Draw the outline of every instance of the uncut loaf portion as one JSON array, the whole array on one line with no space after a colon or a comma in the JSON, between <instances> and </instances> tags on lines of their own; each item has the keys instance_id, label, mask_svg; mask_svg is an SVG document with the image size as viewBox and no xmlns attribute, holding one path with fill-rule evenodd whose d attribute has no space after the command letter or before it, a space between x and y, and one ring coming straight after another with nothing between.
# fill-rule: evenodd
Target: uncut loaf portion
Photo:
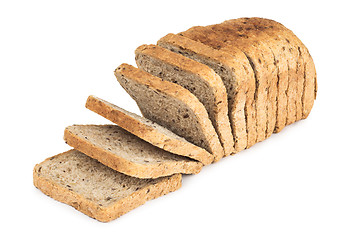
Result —
<instances>
[{"instance_id":1,"label":"uncut loaf portion","mask_svg":"<svg viewBox=\"0 0 360 240\"><path fill-rule=\"evenodd\" d=\"M240 18L238 19L229 20L217 25L223 27L234 29L236 30L236 34L245 37L256 39L256 41L260 41L268 43L272 51L278 67L280 67L282 58L285 58L288 62L288 84L285 93L287 95L288 101L287 107L288 115L286 119L286 126L307 117L313 105L316 95L317 88L316 77L316 72L314 63L308 50L302 42L298 39L294 33L279 23L272 20L261 18ZM275 129L275 133L280 130Z\"/></svg>"},{"instance_id":2,"label":"uncut loaf portion","mask_svg":"<svg viewBox=\"0 0 360 240\"><path fill-rule=\"evenodd\" d=\"M136 102L142 112L143 116L163 126L192 143L203 148L214 155L214 161L218 161L224 156L224 152L216 132L209 118L207 111L203 105L191 92L177 84L163 80L144 71L127 64L121 64L115 71L115 75L119 83Z\"/></svg>"},{"instance_id":3,"label":"uncut loaf portion","mask_svg":"<svg viewBox=\"0 0 360 240\"><path fill-rule=\"evenodd\" d=\"M307 117L313 105L317 89L315 68L309 52L300 40L289 30L272 20L257 18L244 18L240 19L230 20L221 24L217 24L204 27L193 27L179 35L201 43L214 49L222 51L232 55L238 59L243 59L244 53L248 60L255 74L255 92L254 96L256 113L257 137L257 142L261 141L270 136L272 131L279 132L283 127L296 121ZM287 63L283 60L287 59ZM247 116L248 112L244 115Z\"/></svg>"},{"instance_id":4,"label":"uncut loaf portion","mask_svg":"<svg viewBox=\"0 0 360 240\"><path fill-rule=\"evenodd\" d=\"M177 135L169 130L150 120L130 112L104 100L94 96L89 96L86 103L86 107L111 121L132 134L148 142L155 146L175 154L191 158L199 161L205 165L207 165L213 162L214 156L204 149L189 142L185 139Z\"/></svg>"},{"instance_id":5,"label":"uncut loaf portion","mask_svg":"<svg viewBox=\"0 0 360 240\"><path fill-rule=\"evenodd\" d=\"M135 54L136 62L139 68L147 72L164 80L175 83L185 88L195 95L205 107L212 123L218 135L224 150L224 156L227 156L234 152L234 140L232 134L228 113L228 106L226 90L224 85L219 76L210 68L208 66L156 45L142 45L136 49Z\"/></svg>"},{"instance_id":6,"label":"uncut loaf portion","mask_svg":"<svg viewBox=\"0 0 360 240\"><path fill-rule=\"evenodd\" d=\"M97 160L103 164L117 171L133 177L142 178L156 178L164 176L168 176L176 173L191 174L195 174L199 173L203 165L202 163L182 156L176 155L154 146L147 142L126 131L117 125L74 125L66 128L64 134L64 139L68 145L85 154Z\"/></svg>"},{"instance_id":7,"label":"uncut loaf portion","mask_svg":"<svg viewBox=\"0 0 360 240\"><path fill-rule=\"evenodd\" d=\"M181 174L175 174L170 176L154 179L142 179L131 177L113 170L97 161L76 150L71 150L49 158L34 167L33 174L33 183L40 191L56 200L71 206L83 213L102 222L108 222L115 219L150 200L157 198L170 192L175 191L181 187Z\"/></svg>"}]
</instances>

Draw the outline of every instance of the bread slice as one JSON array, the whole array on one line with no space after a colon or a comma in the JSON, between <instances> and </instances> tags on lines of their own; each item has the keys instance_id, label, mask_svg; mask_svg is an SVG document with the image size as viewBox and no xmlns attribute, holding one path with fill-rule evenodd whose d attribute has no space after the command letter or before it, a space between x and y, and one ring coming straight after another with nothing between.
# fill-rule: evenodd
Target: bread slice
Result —
<instances>
[{"instance_id":1,"label":"bread slice","mask_svg":"<svg viewBox=\"0 0 360 240\"><path fill-rule=\"evenodd\" d=\"M113 122L127 131L157 147L161 148L169 152L179 155L188 157L199 161L206 165L210 164L214 160L214 156L205 150L191 143L167 129L152 121L125 110L100 98L93 96L89 96L86 103L86 107Z\"/></svg>"},{"instance_id":2,"label":"bread slice","mask_svg":"<svg viewBox=\"0 0 360 240\"><path fill-rule=\"evenodd\" d=\"M215 31L208 27L194 27L180 34L184 36L219 50L222 50L237 57L240 53L245 54L254 71L256 86L254 95L255 97L256 121L257 131L257 142L263 141L266 137L267 118L267 102L268 96L267 92L268 86L268 78L269 72L266 68L266 64L264 58L264 51L260 44L252 41L247 41L244 36L244 41L241 41L241 36L237 35L238 37L230 39L227 32Z\"/></svg>"},{"instance_id":3,"label":"bread slice","mask_svg":"<svg viewBox=\"0 0 360 240\"><path fill-rule=\"evenodd\" d=\"M255 119L246 116L246 110L245 105L251 106L253 98L247 99L246 91L247 93L251 85L250 82L254 80L254 76L252 71L247 71L244 61L240 61L233 56L223 51L219 51L201 43L179 35L172 34L168 34L157 42L158 45L171 51L192 59L206 65L214 70L221 78L226 88L228 99L229 117L235 144L235 152L238 152L244 149L248 146L252 146L255 142L256 138ZM242 60L246 60L248 62L245 56Z\"/></svg>"},{"instance_id":4,"label":"bread slice","mask_svg":"<svg viewBox=\"0 0 360 240\"><path fill-rule=\"evenodd\" d=\"M192 143L203 148L214 155L215 161L219 160L224 154L223 149L205 108L194 95L184 88L179 85L163 80L137 68L127 64L123 64L114 71L117 79L121 85L137 103L144 117L151 120L168 129Z\"/></svg>"},{"instance_id":5,"label":"bread slice","mask_svg":"<svg viewBox=\"0 0 360 240\"><path fill-rule=\"evenodd\" d=\"M79 151L91 157L96 159L105 165L115 170L130 176L141 178L156 178L171 175L175 173L194 174L199 173L202 167L200 162L191 160L187 158L170 153L154 146L149 143L144 141L121 128L115 125L74 125L65 128L64 138L67 143Z\"/></svg>"},{"instance_id":6,"label":"bread slice","mask_svg":"<svg viewBox=\"0 0 360 240\"><path fill-rule=\"evenodd\" d=\"M225 156L230 155L234 150L234 142L231 130L228 114L228 106L226 90L224 84L221 79L212 69L205 65L156 45L142 45L135 50L136 62L139 68L147 72L164 80L178 84L188 90L198 98L200 102L204 105L206 109L223 147Z\"/></svg>"},{"instance_id":7,"label":"bread slice","mask_svg":"<svg viewBox=\"0 0 360 240\"><path fill-rule=\"evenodd\" d=\"M35 186L45 194L61 202L71 206L83 213L102 222L108 222L115 219L150 200L154 199L173 191L178 190L181 186L181 174L176 174L171 176L154 179L140 179L128 176L113 170L107 167L95 160L76 150L71 150L49 158L34 167L33 176L33 182Z\"/></svg>"}]
</instances>

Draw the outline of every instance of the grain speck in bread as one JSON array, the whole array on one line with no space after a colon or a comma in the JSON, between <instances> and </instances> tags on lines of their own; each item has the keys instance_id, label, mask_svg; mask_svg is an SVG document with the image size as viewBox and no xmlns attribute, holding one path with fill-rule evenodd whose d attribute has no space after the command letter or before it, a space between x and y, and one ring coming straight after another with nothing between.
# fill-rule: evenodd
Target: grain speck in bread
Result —
<instances>
[{"instance_id":1,"label":"grain speck in bread","mask_svg":"<svg viewBox=\"0 0 360 240\"><path fill-rule=\"evenodd\" d=\"M115 170L130 176L141 178L156 178L171 175L175 173L196 174L200 172L203 164L197 161L181 156L170 153L162 149L158 148L128 132L116 125L74 125L66 128L64 134L64 138L66 142L77 150L97 160L107 166Z\"/></svg>"},{"instance_id":2,"label":"grain speck in bread","mask_svg":"<svg viewBox=\"0 0 360 240\"><path fill-rule=\"evenodd\" d=\"M205 65L179 54L173 52L160 46L154 45L142 45L136 49L135 53L136 55L135 59L139 68L156 76L164 80L175 83L185 88L195 95L205 107L224 149L224 155L226 156L234 152L234 140L232 135L228 113L228 106L226 90L224 84L221 79L212 69Z\"/></svg>"},{"instance_id":3,"label":"grain speck in bread","mask_svg":"<svg viewBox=\"0 0 360 240\"><path fill-rule=\"evenodd\" d=\"M192 143L207 150L214 155L214 159L218 160L222 158L224 154L223 149L205 108L197 98L187 90L179 85L163 80L137 68L127 64L123 64L114 71L118 81L121 85L137 103L144 117L151 120L168 129Z\"/></svg>"},{"instance_id":4,"label":"grain speck in bread","mask_svg":"<svg viewBox=\"0 0 360 240\"><path fill-rule=\"evenodd\" d=\"M181 174L177 174L170 176L154 179L140 179L128 176L113 170L107 167L95 160L76 150L71 150L47 159L34 167L33 174L33 182L35 186L45 194L59 201L69 205L89 216L103 222L108 222L115 219L150 200L154 199L173 191L178 190L181 186Z\"/></svg>"},{"instance_id":5,"label":"grain speck in bread","mask_svg":"<svg viewBox=\"0 0 360 240\"><path fill-rule=\"evenodd\" d=\"M95 96L89 96L86 103L86 107L113 122L122 128L140 138L150 143L155 146L175 154L185 156L199 161L206 165L210 164L214 160L214 156L204 149L189 142L185 139L177 135L169 130L150 120L127 111L117 106Z\"/></svg>"}]
</instances>

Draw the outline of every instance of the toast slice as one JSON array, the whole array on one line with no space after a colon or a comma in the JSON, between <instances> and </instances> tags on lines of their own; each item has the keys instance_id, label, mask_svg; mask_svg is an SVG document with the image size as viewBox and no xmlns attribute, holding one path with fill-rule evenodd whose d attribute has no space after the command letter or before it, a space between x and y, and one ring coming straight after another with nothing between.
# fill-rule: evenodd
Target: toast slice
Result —
<instances>
[{"instance_id":1,"label":"toast slice","mask_svg":"<svg viewBox=\"0 0 360 240\"><path fill-rule=\"evenodd\" d=\"M206 165L210 164L214 160L214 156L208 152L206 150L191 143L167 129L152 121L125 110L100 98L93 96L89 96L86 103L86 107L116 124L122 128L145 141L146 141L157 147L161 148L169 152L197 160Z\"/></svg>"},{"instance_id":2,"label":"toast slice","mask_svg":"<svg viewBox=\"0 0 360 240\"><path fill-rule=\"evenodd\" d=\"M253 98L248 98L246 92L248 92L251 85L250 82L254 80L253 72L247 70L245 64L226 52L217 50L201 43L179 35L172 34L168 34L157 42L158 45L171 51L192 59L206 65L214 70L221 78L226 88L228 99L228 112L235 144L234 147L236 153L254 144L256 139L255 120L251 115L246 116L247 108L252 105Z\"/></svg>"},{"instance_id":3,"label":"toast slice","mask_svg":"<svg viewBox=\"0 0 360 240\"><path fill-rule=\"evenodd\" d=\"M205 65L156 45L142 45L136 49L135 53L136 55L136 62L139 68L147 72L164 80L178 84L188 90L198 98L201 103L205 106L211 121L219 137L219 139L224 149L224 155L227 156L234 152L234 142L231 130L230 121L228 115L228 106L226 90L224 84L220 78L212 69Z\"/></svg>"},{"instance_id":4,"label":"toast slice","mask_svg":"<svg viewBox=\"0 0 360 240\"><path fill-rule=\"evenodd\" d=\"M115 219L150 200L154 199L173 191L178 190L181 186L181 174L177 174L170 176L154 179L140 179L128 176L113 170L107 167L95 160L76 150L71 150L47 159L34 167L33 174L33 182L35 186L45 194L56 200L71 206L83 213L102 222L108 222Z\"/></svg>"},{"instance_id":5,"label":"toast slice","mask_svg":"<svg viewBox=\"0 0 360 240\"><path fill-rule=\"evenodd\" d=\"M74 125L66 128L64 134L64 138L66 142L77 150L97 160L107 166L115 170L130 176L141 178L156 178L164 176L168 176L176 173L193 174L199 173L202 167L201 163L187 158L170 153L154 146L149 143L144 141L128 132L116 125Z\"/></svg>"},{"instance_id":6,"label":"toast slice","mask_svg":"<svg viewBox=\"0 0 360 240\"><path fill-rule=\"evenodd\" d=\"M127 64L123 64L115 70L115 75L120 84L137 103L144 117L151 120L168 129L192 143L203 148L214 155L215 162L224 156L223 149L205 108L196 97L187 90L179 85L163 80L137 68Z\"/></svg>"}]
</instances>

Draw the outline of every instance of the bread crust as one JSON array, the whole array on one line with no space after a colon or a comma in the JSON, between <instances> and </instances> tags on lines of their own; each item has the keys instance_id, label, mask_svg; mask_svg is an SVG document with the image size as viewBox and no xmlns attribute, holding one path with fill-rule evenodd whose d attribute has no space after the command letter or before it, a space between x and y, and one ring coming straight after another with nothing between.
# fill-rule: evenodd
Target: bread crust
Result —
<instances>
[{"instance_id":1,"label":"bread crust","mask_svg":"<svg viewBox=\"0 0 360 240\"><path fill-rule=\"evenodd\" d=\"M145 86L150 89L156 92L160 92L173 98L177 99L182 102L190 108L196 115L198 122L200 123L201 129L205 136L209 144L209 149L205 149L214 155L214 161L218 161L224 156L224 152L217 135L208 116L208 114L205 108L194 95L184 88L176 84L167 81L163 81L159 78L152 75L146 72L124 63L118 67L115 71L115 75L121 85L121 78L126 77L140 84Z\"/></svg>"},{"instance_id":2,"label":"bread crust","mask_svg":"<svg viewBox=\"0 0 360 240\"><path fill-rule=\"evenodd\" d=\"M171 192L175 191L181 187L181 174L175 174L171 176L165 177L160 181L152 185L149 185L135 192L128 196L117 201L106 207L100 205L95 202L85 198L85 197L80 194L61 186L52 180L42 175L40 170L43 163L51 159L50 157L43 162L35 166L33 170L33 183L35 187L50 197L58 201L69 205L73 207L77 210L89 216L90 217L102 222L108 222L115 219L145 203L145 202L159 197ZM57 155L51 158L70 153L75 150L73 150L68 151Z\"/></svg>"},{"instance_id":3,"label":"bread crust","mask_svg":"<svg viewBox=\"0 0 360 240\"><path fill-rule=\"evenodd\" d=\"M140 178L157 178L171 175L176 173L191 174L196 174L200 172L202 168L203 164L197 161L187 160L172 162L161 162L157 164L151 164L147 165L136 163L128 159L122 157L108 150L98 146L93 145L90 141L80 137L71 131L69 126L64 130L64 139L68 145L85 154L88 156L97 160L103 164L117 171L125 174L129 176Z\"/></svg>"},{"instance_id":4,"label":"bread crust","mask_svg":"<svg viewBox=\"0 0 360 240\"><path fill-rule=\"evenodd\" d=\"M235 144L235 153L245 149L248 144L251 145L255 141L256 133L253 127L255 124L254 119L248 118L248 126L247 128L245 112L246 92L247 90L248 92L249 82L254 78L248 77L248 73L244 70L244 65L231 55L225 52L214 49L201 43L179 35L169 34L157 41L157 44L170 50L176 52L212 67L219 76L222 74L220 71L232 77L233 81L231 82L226 79L222 79L227 90L228 98L229 117ZM212 64L215 63L220 66L220 70Z\"/></svg>"},{"instance_id":5,"label":"bread crust","mask_svg":"<svg viewBox=\"0 0 360 240\"><path fill-rule=\"evenodd\" d=\"M151 58L175 69L179 72L183 72L193 76L196 76L202 80L208 91L207 93L197 93L192 89L192 85L188 85L177 79L175 83L187 89L195 95L206 108L211 121L219 137L219 139L224 149L224 156L227 156L234 152L234 144L228 113L228 106L226 90L224 85L220 78L212 69L207 66L157 45L142 45L136 49L135 54L138 67L143 70L156 75L142 66L141 62L142 56ZM210 101L204 100L201 98L211 93L214 97ZM158 76L165 80L172 82L176 80L165 77ZM162 73L166 70L162 69Z\"/></svg>"},{"instance_id":6,"label":"bread crust","mask_svg":"<svg viewBox=\"0 0 360 240\"><path fill-rule=\"evenodd\" d=\"M199 161L205 165L212 163L214 159L214 156L205 150L189 142L184 139L180 140L181 137L175 137L159 131L160 126L145 118L144 121L149 121L158 126L155 127L148 125L126 113L126 111L104 100L94 96L89 96L86 103L86 108L97 113L138 137L152 144L169 152L194 159ZM137 116L141 119L143 117Z\"/></svg>"}]
</instances>

